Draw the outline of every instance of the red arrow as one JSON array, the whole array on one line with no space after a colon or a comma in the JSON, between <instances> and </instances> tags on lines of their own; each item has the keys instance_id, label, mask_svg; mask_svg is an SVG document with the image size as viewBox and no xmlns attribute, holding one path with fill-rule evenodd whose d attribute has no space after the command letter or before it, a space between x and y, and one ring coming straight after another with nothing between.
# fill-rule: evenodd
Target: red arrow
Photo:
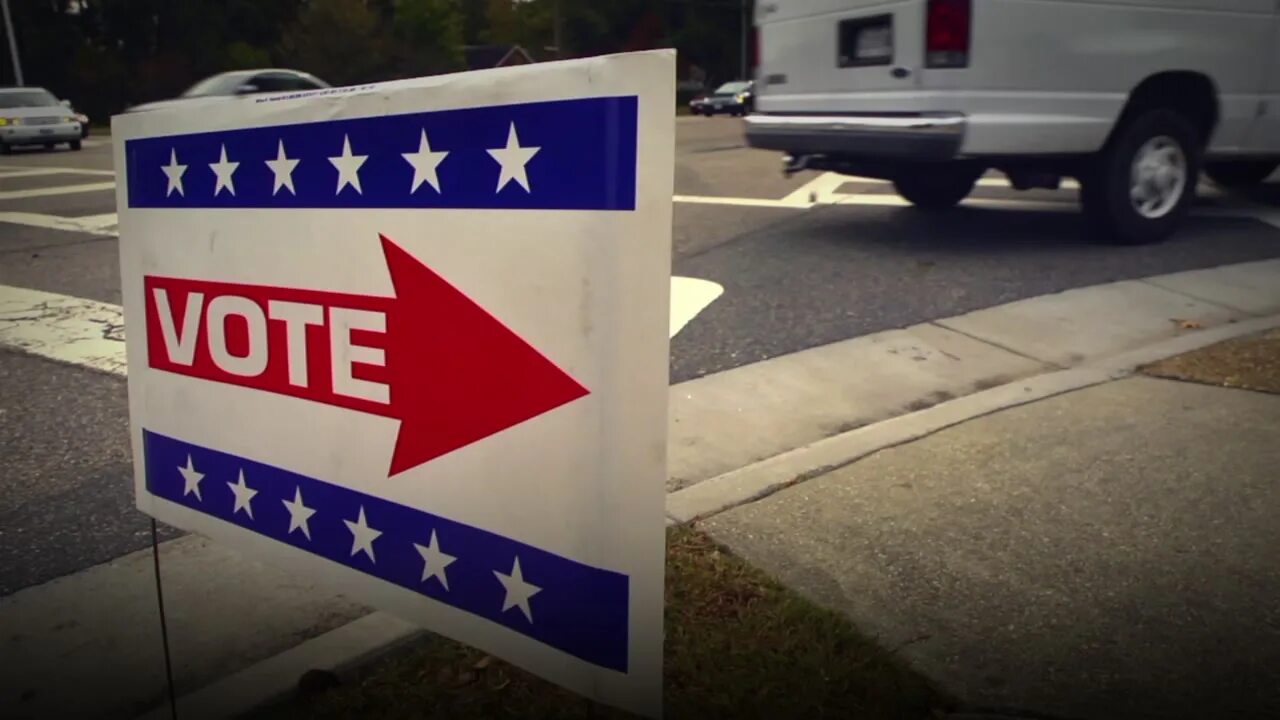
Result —
<instances>
[{"instance_id":1,"label":"red arrow","mask_svg":"<svg viewBox=\"0 0 1280 720\"><path fill-rule=\"evenodd\" d=\"M389 472L391 476L490 436L588 394L588 390L456 288L383 235L381 243L396 295L387 297L154 276L144 277L150 368L282 394L401 420Z\"/></svg>"}]
</instances>

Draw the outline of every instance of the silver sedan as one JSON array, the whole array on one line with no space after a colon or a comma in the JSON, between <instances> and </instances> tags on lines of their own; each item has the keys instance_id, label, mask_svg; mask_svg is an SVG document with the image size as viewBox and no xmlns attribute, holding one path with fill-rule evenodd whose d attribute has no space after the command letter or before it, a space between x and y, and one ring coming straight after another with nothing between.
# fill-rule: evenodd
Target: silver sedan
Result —
<instances>
[{"instance_id":1,"label":"silver sedan","mask_svg":"<svg viewBox=\"0 0 1280 720\"><path fill-rule=\"evenodd\" d=\"M67 101L60 101L45 89L36 87L18 87L14 88L0 88L0 152L9 153L13 147L23 145L42 145L50 149L60 143L67 143L72 150L81 150L82 126Z\"/></svg>"}]
</instances>

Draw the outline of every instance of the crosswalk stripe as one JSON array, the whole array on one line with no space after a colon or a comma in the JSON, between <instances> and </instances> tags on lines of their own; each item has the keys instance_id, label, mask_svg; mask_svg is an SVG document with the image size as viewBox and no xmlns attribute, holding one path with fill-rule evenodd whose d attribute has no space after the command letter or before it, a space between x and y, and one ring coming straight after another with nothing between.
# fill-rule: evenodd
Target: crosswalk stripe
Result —
<instances>
[{"instance_id":1,"label":"crosswalk stripe","mask_svg":"<svg viewBox=\"0 0 1280 720\"><path fill-rule=\"evenodd\" d=\"M24 288L0 285L0 346L120 376L127 373L123 309L119 305ZM723 294L723 287L711 281L682 277L671 277L669 336L674 337L692 320Z\"/></svg>"},{"instance_id":2,"label":"crosswalk stripe","mask_svg":"<svg viewBox=\"0 0 1280 720\"><path fill-rule=\"evenodd\" d=\"M123 375L126 371L123 312L121 306L41 291L0 285L0 345L44 357L108 373Z\"/></svg>"},{"instance_id":3,"label":"crosswalk stripe","mask_svg":"<svg viewBox=\"0 0 1280 720\"><path fill-rule=\"evenodd\" d=\"M102 182L98 183L91 183L7 191L0 191L0 200L20 199L68 194L114 190L116 186L116 182Z\"/></svg>"},{"instance_id":4,"label":"crosswalk stripe","mask_svg":"<svg viewBox=\"0 0 1280 720\"><path fill-rule=\"evenodd\" d=\"M0 164L0 179L15 177L51 175L58 174L73 174L114 177L115 172L111 170L105 170L82 168L62 167L29 166Z\"/></svg>"},{"instance_id":5,"label":"crosswalk stripe","mask_svg":"<svg viewBox=\"0 0 1280 720\"><path fill-rule=\"evenodd\" d=\"M117 232L113 229L117 222L117 217L115 213L77 218L25 212L0 212L0 222L50 229L113 236L118 236Z\"/></svg>"}]
</instances>

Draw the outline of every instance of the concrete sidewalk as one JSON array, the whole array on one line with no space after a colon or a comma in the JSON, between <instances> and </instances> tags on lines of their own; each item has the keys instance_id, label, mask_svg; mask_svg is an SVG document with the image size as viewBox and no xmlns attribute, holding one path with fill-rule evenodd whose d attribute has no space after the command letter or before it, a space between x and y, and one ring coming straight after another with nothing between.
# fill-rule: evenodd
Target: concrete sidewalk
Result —
<instances>
[{"instance_id":1,"label":"concrete sidewalk","mask_svg":"<svg viewBox=\"0 0 1280 720\"><path fill-rule=\"evenodd\" d=\"M1280 718L1280 521L1280 395L1137 377L1098 385L971 420L710 518L702 526L745 558L804 594L849 615L861 630L875 636L971 708L1066 718Z\"/></svg>"}]
</instances>

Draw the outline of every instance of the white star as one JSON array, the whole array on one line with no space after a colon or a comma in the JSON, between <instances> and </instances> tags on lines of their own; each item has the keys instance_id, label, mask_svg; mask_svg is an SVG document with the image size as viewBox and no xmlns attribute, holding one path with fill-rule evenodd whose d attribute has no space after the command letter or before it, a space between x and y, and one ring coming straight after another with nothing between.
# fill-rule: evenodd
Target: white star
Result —
<instances>
[{"instance_id":1,"label":"white star","mask_svg":"<svg viewBox=\"0 0 1280 720\"><path fill-rule=\"evenodd\" d=\"M162 166L161 168L167 177L168 182L166 196L167 198L176 190L180 195L185 196L184 188L182 182L182 177L188 165L179 165L176 156L176 150L171 149L170 165Z\"/></svg>"},{"instance_id":2,"label":"white star","mask_svg":"<svg viewBox=\"0 0 1280 720\"><path fill-rule=\"evenodd\" d=\"M204 474L196 471L190 453L187 458L187 462L185 467L179 466L178 470L182 475L185 482L183 496L194 494L198 500L202 501L199 483L204 478Z\"/></svg>"},{"instance_id":3,"label":"white star","mask_svg":"<svg viewBox=\"0 0 1280 720\"><path fill-rule=\"evenodd\" d=\"M495 193L501 190L513 179L529 193L530 189L525 166L541 148L539 147L520 147L515 124L511 122L506 147L486 150L502 166Z\"/></svg>"},{"instance_id":4,"label":"white star","mask_svg":"<svg viewBox=\"0 0 1280 720\"><path fill-rule=\"evenodd\" d=\"M502 610L504 612L514 607L518 607L529 621L532 622L532 614L529 602L530 598L540 592L542 588L533 585L524 581L518 557L514 559L513 569L509 575L494 571L495 575L505 588L506 593Z\"/></svg>"},{"instance_id":5,"label":"white star","mask_svg":"<svg viewBox=\"0 0 1280 720\"><path fill-rule=\"evenodd\" d=\"M354 556L359 552L364 551L371 561L376 562L372 543L383 533L368 526L366 520L363 505L359 510L358 519L355 521L343 520L353 535L353 544L350 556Z\"/></svg>"},{"instance_id":6,"label":"white star","mask_svg":"<svg viewBox=\"0 0 1280 720\"><path fill-rule=\"evenodd\" d=\"M328 158L333 165L338 171L338 182L335 194L339 193L348 185L354 188L358 194L363 194L358 173L360 168L366 160L368 156L360 155L352 155L349 137L345 135L342 155Z\"/></svg>"},{"instance_id":7,"label":"white star","mask_svg":"<svg viewBox=\"0 0 1280 720\"><path fill-rule=\"evenodd\" d=\"M276 159L265 161L274 175L273 197L282 187L288 189L290 193L296 195L291 173L301 160L287 158L282 139L278 143L278 151Z\"/></svg>"},{"instance_id":8,"label":"white star","mask_svg":"<svg viewBox=\"0 0 1280 720\"><path fill-rule=\"evenodd\" d=\"M228 190L231 195L235 195L235 190L232 177L240 162L228 162L225 144L221 146L219 162L209 164L210 169L216 174L216 181L214 195L217 196L224 188Z\"/></svg>"},{"instance_id":9,"label":"white star","mask_svg":"<svg viewBox=\"0 0 1280 720\"><path fill-rule=\"evenodd\" d=\"M416 192L424 181L430 183L437 193L441 192L436 169L449 153L445 151L432 151L424 128L421 133L419 148L416 153L402 153L403 158L414 167L414 175L411 193Z\"/></svg>"},{"instance_id":10,"label":"white star","mask_svg":"<svg viewBox=\"0 0 1280 720\"><path fill-rule=\"evenodd\" d=\"M424 566L421 580L425 582L432 577L437 578L445 590L449 589L445 569L456 560L456 557L443 553L438 546L436 532L432 530L429 545L425 547L414 542L414 546L424 561Z\"/></svg>"},{"instance_id":11,"label":"white star","mask_svg":"<svg viewBox=\"0 0 1280 720\"><path fill-rule=\"evenodd\" d=\"M311 516L317 511L304 505L299 486L295 490L295 496L292 501L282 500L290 515L290 526L288 532L290 534L299 528L307 539L311 539L308 522Z\"/></svg>"},{"instance_id":12,"label":"white star","mask_svg":"<svg viewBox=\"0 0 1280 720\"><path fill-rule=\"evenodd\" d=\"M233 516L237 512L244 510L250 519L254 519L251 505L251 501L258 491L250 488L246 485L244 471L240 470L238 477L238 483L227 483L235 496L233 512Z\"/></svg>"}]
</instances>

